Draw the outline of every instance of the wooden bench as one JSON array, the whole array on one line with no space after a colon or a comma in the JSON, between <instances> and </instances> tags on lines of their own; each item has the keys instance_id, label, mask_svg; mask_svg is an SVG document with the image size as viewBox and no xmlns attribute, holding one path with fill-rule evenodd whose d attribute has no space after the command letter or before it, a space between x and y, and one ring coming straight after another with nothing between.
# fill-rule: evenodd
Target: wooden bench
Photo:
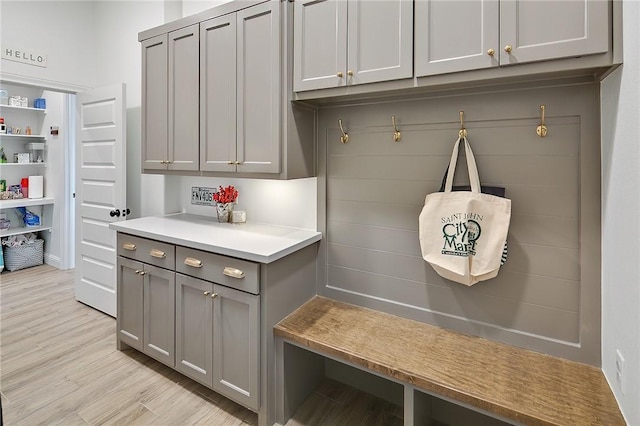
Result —
<instances>
[{"instance_id":1,"label":"wooden bench","mask_svg":"<svg viewBox=\"0 0 640 426\"><path fill-rule=\"evenodd\" d=\"M351 365L402 384L405 388L404 397L405 425L421 423L413 415L418 409L413 407L415 402L406 388L419 389L433 395L516 424L539 425L626 425L621 412L601 370L595 367L480 338L467 335L384 313L316 296L275 326L277 360L281 361L277 373L277 413L281 422L285 422L295 407L283 407L288 404L285 387L288 365L282 358L283 347L290 345ZM299 375L305 369L298 369L295 374Z\"/></svg>"}]
</instances>

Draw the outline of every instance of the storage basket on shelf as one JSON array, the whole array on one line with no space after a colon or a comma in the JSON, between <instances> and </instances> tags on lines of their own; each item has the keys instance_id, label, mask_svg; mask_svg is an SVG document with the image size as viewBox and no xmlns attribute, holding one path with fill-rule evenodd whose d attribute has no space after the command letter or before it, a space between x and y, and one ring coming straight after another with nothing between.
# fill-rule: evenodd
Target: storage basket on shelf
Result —
<instances>
[{"instance_id":1,"label":"storage basket on shelf","mask_svg":"<svg viewBox=\"0 0 640 426\"><path fill-rule=\"evenodd\" d=\"M7 246L3 247L4 253L4 265L6 270L13 271L22 269L33 266L42 265L44 252L43 249L44 240L40 239L35 240L35 241L17 246L11 247Z\"/></svg>"}]
</instances>

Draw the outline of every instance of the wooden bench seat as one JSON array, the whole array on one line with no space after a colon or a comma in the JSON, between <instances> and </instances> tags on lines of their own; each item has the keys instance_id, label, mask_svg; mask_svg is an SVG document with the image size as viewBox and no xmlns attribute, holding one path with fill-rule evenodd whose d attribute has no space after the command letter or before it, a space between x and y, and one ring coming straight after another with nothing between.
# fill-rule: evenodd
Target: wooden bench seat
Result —
<instances>
[{"instance_id":1,"label":"wooden bench seat","mask_svg":"<svg viewBox=\"0 0 640 426\"><path fill-rule=\"evenodd\" d=\"M319 354L360 367L430 393L516 423L540 425L625 425L624 421L616 401L601 370L595 367L480 338L467 335L384 313L316 296L275 326L274 331L276 337Z\"/></svg>"}]
</instances>

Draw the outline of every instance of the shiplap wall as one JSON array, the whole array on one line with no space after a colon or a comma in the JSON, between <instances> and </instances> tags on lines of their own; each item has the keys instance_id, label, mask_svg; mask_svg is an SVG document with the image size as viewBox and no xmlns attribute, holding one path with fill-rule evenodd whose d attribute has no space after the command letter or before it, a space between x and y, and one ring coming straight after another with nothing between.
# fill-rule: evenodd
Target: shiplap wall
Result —
<instances>
[{"instance_id":1,"label":"shiplap wall","mask_svg":"<svg viewBox=\"0 0 640 426\"><path fill-rule=\"evenodd\" d=\"M444 94L421 99L322 107L319 116L319 227L324 233L319 260L319 294L457 330L596 365L600 365L600 192L599 95L597 83L578 83L570 85L496 90L462 94ZM512 200L512 218L508 240L509 258L497 278L468 287L442 279L421 257L418 235L418 217L427 194L438 190L459 130L458 110L464 110L468 138L475 153L482 184L506 187L506 196ZM536 136L541 104L546 104L547 138ZM467 183L466 162L459 160L455 183ZM392 140L391 115L395 115L403 138L397 143ZM351 140L342 144L337 120L341 118Z\"/></svg>"}]
</instances>

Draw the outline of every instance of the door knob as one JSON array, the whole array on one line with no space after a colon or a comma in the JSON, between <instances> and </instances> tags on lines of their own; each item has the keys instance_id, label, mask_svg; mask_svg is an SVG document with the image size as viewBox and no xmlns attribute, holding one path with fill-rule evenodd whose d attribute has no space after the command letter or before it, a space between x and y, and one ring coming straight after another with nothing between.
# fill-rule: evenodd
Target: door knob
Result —
<instances>
[{"instance_id":1,"label":"door knob","mask_svg":"<svg viewBox=\"0 0 640 426\"><path fill-rule=\"evenodd\" d=\"M489 50L488 48L487 54L490 56L494 56L495 52L494 49L490 48Z\"/></svg>"},{"instance_id":2,"label":"door knob","mask_svg":"<svg viewBox=\"0 0 640 426\"><path fill-rule=\"evenodd\" d=\"M512 51L512 47L511 45L507 45L504 47L504 51L507 53L511 53Z\"/></svg>"},{"instance_id":3,"label":"door knob","mask_svg":"<svg viewBox=\"0 0 640 426\"><path fill-rule=\"evenodd\" d=\"M115 210L110 211L110 213L109 213L111 217L120 217L121 214L119 209L115 209Z\"/></svg>"}]
</instances>

